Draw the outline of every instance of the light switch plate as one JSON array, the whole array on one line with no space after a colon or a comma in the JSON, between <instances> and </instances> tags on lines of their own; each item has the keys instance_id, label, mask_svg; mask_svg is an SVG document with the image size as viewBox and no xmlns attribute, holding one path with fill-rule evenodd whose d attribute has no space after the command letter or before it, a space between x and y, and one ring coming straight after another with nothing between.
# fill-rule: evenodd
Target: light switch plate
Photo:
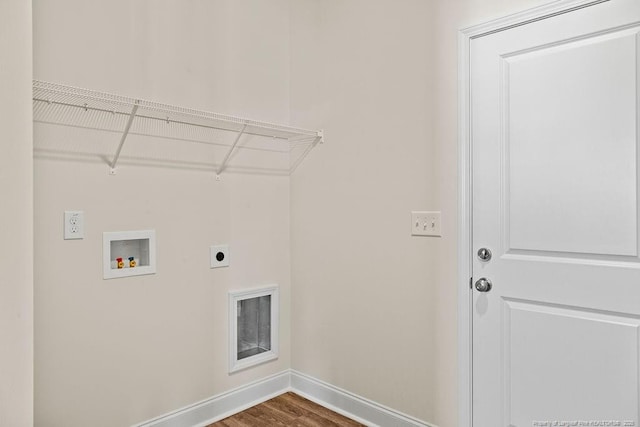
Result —
<instances>
[{"instance_id":1,"label":"light switch plate","mask_svg":"<svg viewBox=\"0 0 640 427\"><path fill-rule=\"evenodd\" d=\"M215 245L210 247L210 268L228 267L230 264L230 254L228 245Z\"/></svg>"},{"instance_id":2,"label":"light switch plate","mask_svg":"<svg viewBox=\"0 0 640 427\"><path fill-rule=\"evenodd\" d=\"M441 211L412 211L411 216L412 236L428 236L441 237Z\"/></svg>"},{"instance_id":3,"label":"light switch plate","mask_svg":"<svg viewBox=\"0 0 640 427\"><path fill-rule=\"evenodd\" d=\"M83 211L64 211L64 240L83 239L84 237L84 215Z\"/></svg>"}]
</instances>

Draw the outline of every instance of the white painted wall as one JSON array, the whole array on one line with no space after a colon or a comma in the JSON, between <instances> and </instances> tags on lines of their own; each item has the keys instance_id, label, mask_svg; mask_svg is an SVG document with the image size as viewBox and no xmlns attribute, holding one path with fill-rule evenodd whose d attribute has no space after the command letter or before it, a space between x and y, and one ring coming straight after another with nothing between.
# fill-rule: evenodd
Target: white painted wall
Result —
<instances>
[{"instance_id":1,"label":"white painted wall","mask_svg":"<svg viewBox=\"0 0 640 427\"><path fill-rule=\"evenodd\" d=\"M132 137L124 147L123 162L116 176L109 176L105 162L95 156L118 143L118 134L35 124L35 183L36 425L44 427L125 426L151 418L290 367L289 318L290 296L289 181L287 177L228 173L217 183L212 172L175 164L159 167L131 164L131 154L199 162L215 160L206 146ZM139 1L35 0L34 5L35 78L270 121L287 122L289 115L289 20L288 1L220 0L213 1L149 0ZM228 376L227 291L274 283L281 285L280 359ZM102 280L102 231L153 229L157 230L157 275L113 280ZM63 210L85 210L85 240L62 240ZM228 269L209 270L209 245L230 243L232 264Z\"/></svg>"},{"instance_id":2,"label":"white painted wall","mask_svg":"<svg viewBox=\"0 0 640 427\"><path fill-rule=\"evenodd\" d=\"M5 0L0 3L0 136L2 151L0 158L0 198L1 202L0 219L0 311L0 426L24 427L33 426L33 205L32 198L33 190L31 85L32 63L32 30L31 3L23 0Z\"/></svg>"},{"instance_id":3,"label":"white painted wall","mask_svg":"<svg viewBox=\"0 0 640 427\"><path fill-rule=\"evenodd\" d=\"M456 228L457 29L545 2L538 0L485 0L399 1L388 0L162 1L35 0L35 77L229 113L326 129L327 142L308 157L289 186L287 179L232 175L217 185L208 174L191 170L129 167L110 178L103 163L76 162L39 152L36 162L36 426L123 425L149 418L290 366L303 372L442 427L456 426ZM226 373L226 290L269 280L283 285L282 357L280 361L229 377ZM158 229L159 270L156 276L105 282L100 277L100 233L105 230L150 227ZM411 209L434 209L443 211L443 238L411 238L409 221ZM105 139L90 132L67 140L66 133L38 127L35 142L82 152L91 141ZM61 241L63 209L85 209L88 237L79 243ZM231 243L236 268L216 272L203 268L208 245L222 239ZM289 270L293 279L291 366L289 362ZM182 227L174 225L184 217L183 206L192 206L194 213Z\"/></svg>"},{"instance_id":4,"label":"white painted wall","mask_svg":"<svg viewBox=\"0 0 640 427\"><path fill-rule=\"evenodd\" d=\"M292 120L302 125L320 120L328 141L301 168L292 181L292 255L293 275L292 360L293 368L441 427L457 426L456 222L457 198L457 39L458 29L548 2L539 0L456 0L428 1L358 0L328 1L296 1L292 13ZM410 210L442 210L443 238L410 238Z\"/></svg>"},{"instance_id":5,"label":"white painted wall","mask_svg":"<svg viewBox=\"0 0 640 427\"><path fill-rule=\"evenodd\" d=\"M293 368L342 388L418 418L433 421L437 390L433 385L438 368L435 364L437 330L433 295L439 284L434 281L435 259L444 239L411 237L410 210L429 210L439 208L435 201L433 118L433 3L420 0L394 1L308 1L296 1L292 13L292 121L305 125L319 120L328 141L317 149L292 179L292 201ZM455 213L444 211L443 223L453 222Z\"/></svg>"}]
</instances>

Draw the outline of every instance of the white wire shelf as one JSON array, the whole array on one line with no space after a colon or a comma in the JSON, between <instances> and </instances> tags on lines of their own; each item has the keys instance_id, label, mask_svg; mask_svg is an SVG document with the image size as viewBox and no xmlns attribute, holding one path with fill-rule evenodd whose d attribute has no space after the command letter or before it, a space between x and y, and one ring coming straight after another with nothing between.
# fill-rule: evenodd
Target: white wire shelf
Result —
<instances>
[{"instance_id":1,"label":"white wire shelf","mask_svg":"<svg viewBox=\"0 0 640 427\"><path fill-rule=\"evenodd\" d=\"M121 133L119 143L109 162L110 173L114 175L128 135L136 135L207 144L220 148L219 161L211 165L217 176L226 170L236 151L245 149L286 155L290 158L285 172L292 173L312 149L324 139L322 131L310 130L198 110L53 83L33 80L34 122ZM253 138L252 143L240 142L243 138Z\"/></svg>"}]
</instances>

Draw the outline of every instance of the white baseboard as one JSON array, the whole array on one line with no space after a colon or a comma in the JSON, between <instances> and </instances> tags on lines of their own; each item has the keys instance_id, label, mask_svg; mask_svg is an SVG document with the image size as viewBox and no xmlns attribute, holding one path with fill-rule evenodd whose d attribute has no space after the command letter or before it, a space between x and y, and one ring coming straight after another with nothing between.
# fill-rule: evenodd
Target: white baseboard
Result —
<instances>
[{"instance_id":1,"label":"white baseboard","mask_svg":"<svg viewBox=\"0 0 640 427\"><path fill-rule=\"evenodd\" d=\"M290 390L290 372L287 370L218 395L145 422L136 425L133 427L203 427L249 408L279 395Z\"/></svg>"},{"instance_id":2,"label":"white baseboard","mask_svg":"<svg viewBox=\"0 0 640 427\"><path fill-rule=\"evenodd\" d=\"M417 419L332 385L291 369L291 390L297 394L336 412L344 415L370 427L436 427L436 426Z\"/></svg>"},{"instance_id":3,"label":"white baseboard","mask_svg":"<svg viewBox=\"0 0 640 427\"><path fill-rule=\"evenodd\" d=\"M294 370L287 370L282 372L210 398L134 426L135 427L203 427L270 399L287 391L291 391L316 403L371 427L438 427L387 407Z\"/></svg>"}]
</instances>

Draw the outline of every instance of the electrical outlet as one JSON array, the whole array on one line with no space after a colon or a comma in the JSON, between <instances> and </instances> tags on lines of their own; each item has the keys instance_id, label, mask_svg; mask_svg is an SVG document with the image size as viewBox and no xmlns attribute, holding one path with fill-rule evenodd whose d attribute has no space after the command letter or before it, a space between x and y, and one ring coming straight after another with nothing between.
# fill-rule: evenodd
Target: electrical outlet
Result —
<instances>
[{"instance_id":1,"label":"electrical outlet","mask_svg":"<svg viewBox=\"0 0 640 427\"><path fill-rule=\"evenodd\" d=\"M83 211L64 211L64 240L83 239L84 237L84 215Z\"/></svg>"},{"instance_id":2,"label":"electrical outlet","mask_svg":"<svg viewBox=\"0 0 640 427\"><path fill-rule=\"evenodd\" d=\"M228 245L215 245L210 248L210 268L228 267L230 264L230 254Z\"/></svg>"},{"instance_id":3,"label":"electrical outlet","mask_svg":"<svg viewBox=\"0 0 640 427\"><path fill-rule=\"evenodd\" d=\"M441 237L441 212L437 211L430 212L422 211L413 211L411 216L412 226L412 236L428 236Z\"/></svg>"}]
</instances>

